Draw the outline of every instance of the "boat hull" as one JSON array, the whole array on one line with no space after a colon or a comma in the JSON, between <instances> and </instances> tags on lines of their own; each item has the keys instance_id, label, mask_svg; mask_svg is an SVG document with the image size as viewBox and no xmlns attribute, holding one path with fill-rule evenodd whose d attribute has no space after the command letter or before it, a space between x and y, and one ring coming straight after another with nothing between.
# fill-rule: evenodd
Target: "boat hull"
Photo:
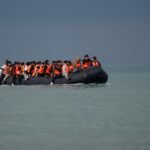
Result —
<instances>
[{"instance_id":1,"label":"boat hull","mask_svg":"<svg viewBox=\"0 0 150 150\"><path fill-rule=\"evenodd\" d=\"M98 67L91 67L89 68L79 72L76 72L70 75L70 79L68 80L64 77L60 77L55 79L54 82L54 84L70 84L83 83L87 84L92 83L96 83L101 84L106 83L108 79L108 75L107 74L102 68ZM42 77L29 77L28 80L25 80L24 78L20 80L19 79L15 79L14 84L17 85L48 85L52 82L52 78ZM5 83L5 84L10 85L12 84L12 78L9 78Z\"/></svg>"}]
</instances>

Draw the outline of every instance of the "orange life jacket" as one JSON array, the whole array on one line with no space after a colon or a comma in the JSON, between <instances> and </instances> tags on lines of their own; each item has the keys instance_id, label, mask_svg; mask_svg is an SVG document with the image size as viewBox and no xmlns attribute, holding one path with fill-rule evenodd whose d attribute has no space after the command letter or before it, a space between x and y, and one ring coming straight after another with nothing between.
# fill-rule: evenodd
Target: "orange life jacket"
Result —
<instances>
[{"instance_id":1,"label":"orange life jacket","mask_svg":"<svg viewBox=\"0 0 150 150\"><path fill-rule=\"evenodd\" d=\"M85 69L89 67L90 67L90 62L86 62L84 63L83 64L83 68Z\"/></svg>"},{"instance_id":2,"label":"orange life jacket","mask_svg":"<svg viewBox=\"0 0 150 150\"><path fill-rule=\"evenodd\" d=\"M69 67L70 73L74 71L74 69L73 65L70 65Z\"/></svg>"},{"instance_id":3,"label":"orange life jacket","mask_svg":"<svg viewBox=\"0 0 150 150\"><path fill-rule=\"evenodd\" d=\"M78 63L77 62L75 66L77 67L75 68L81 68L81 63L79 62Z\"/></svg>"},{"instance_id":4,"label":"orange life jacket","mask_svg":"<svg viewBox=\"0 0 150 150\"><path fill-rule=\"evenodd\" d=\"M41 67L39 68L38 73L43 74L44 72L44 65L43 64L39 66Z\"/></svg>"},{"instance_id":5,"label":"orange life jacket","mask_svg":"<svg viewBox=\"0 0 150 150\"><path fill-rule=\"evenodd\" d=\"M53 69L55 75L61 75L61 73L62 73L59 65L53 67L54 71Z\"/></svg>"},{"instance_id":6,"label":"orange life jacket","mask_svg":"<svg viewBox=\"0 0 150 150\"><path fill-rule=\"evenodd\" d=\"M70 74L70 66L66 65L66 70L67 74Z\"/></svg>"},{"instance_id":7,"label":"orange life jacket","mask_svg":"<svg viewBox=\"0 0 150 150\"><path fill-rule=\"evenodd\" d=\"M21 73L21 69L20 65L15 65L15 75L20 75Z\"/></svg>"},{"instance_id":8,"label":"orange life jacket","mask_svg":"<svg viewBox=\"0 0 150 150\"><path fill-rule=\"evenodd\" d=\"M36 76L38 72L39 68L38 69L39 65L37 63L34 67L33 71L32 72L32 76Z\"/></svg>"},{"instance_id":9,"label":"orange life jacket","mask_svg":"<svg viewBox=\"0 0 150 150\"><path fill-rule=\"evenodd\" d=\"M59 70L55 69L54 70L54 74L56 75L60 75L61 73Z\"/></svg>"},{"instance_id":10,"label":"orange life jacket","mask_svg":"<svg viewBox=\"0 0 150 150\"><path fill-rule=\"evenodd\" d=\"M100 66L100 63L97 61L93 61L92 64L94 67L99 66Z\"/></svg>"},{"instance_id":11,"label":"orange life jacket","mask_svg":"<svg viewBox=\"0 0 150 150\"><path fill-rule=\"evenodd\" d=\"M46 74L50 74L51 73L52 65L47 65L46 72Z\"/></svg>"}]
</instances>

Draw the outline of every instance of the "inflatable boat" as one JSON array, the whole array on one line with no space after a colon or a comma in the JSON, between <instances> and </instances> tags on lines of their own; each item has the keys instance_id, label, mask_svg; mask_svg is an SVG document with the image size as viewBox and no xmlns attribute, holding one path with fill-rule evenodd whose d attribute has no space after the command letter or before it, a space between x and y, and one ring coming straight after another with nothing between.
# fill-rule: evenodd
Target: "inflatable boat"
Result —
<instances>
[{"instance_id":1,"label":"inflatable boat","mask_svg":"<svg viewBox=\"0 0 150 150\"><path fill-rule=\"evenodd\" d=\"M54 78L53 80L53 84L68 84L83 83L87 84L92 83L103 84L107 82L108 78L108 76L106 72L100 67L90 67L90 68L77 72L75 72L70 75L69 76L69 80L68 80L64 77ZM17 78L12 82L12 78L8 78L5 82L5 84L10 85L14 84L17 85L47 85L51 84L52 80L52 78L44 77L29 77L26 81L23 77L21 80Z\"/></svg>"}]
</instances>

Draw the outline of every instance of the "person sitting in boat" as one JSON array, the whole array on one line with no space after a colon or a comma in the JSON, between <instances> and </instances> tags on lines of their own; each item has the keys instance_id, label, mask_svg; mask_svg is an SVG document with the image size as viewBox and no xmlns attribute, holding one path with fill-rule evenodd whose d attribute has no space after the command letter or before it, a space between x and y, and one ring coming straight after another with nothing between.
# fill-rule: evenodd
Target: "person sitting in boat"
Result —
<instances>
[{"instance_id":1,"label":"person sitting in boat","mask_svg":"<svg viewBox=\"0 0 150 150\"><path fill-rule=\"evenodd\" d=\"M51 83L52 86L56 78L58 78L62 76L62 69L59 64L58 65L56 61L53 61L52 64L52 76L51 74L52 78Z\"/></svg>"},{"instance_id":2,"label":"person sitting in boat","mask_svg":"<svg viewBox=\"0 0 150 150\"><path fill-rule=\"evenodd\" d=\"M92 66L96 67L100 66L101 68L101 63L98 61L96 56L94 56L92 62Z\"/></svg>"},{"instance_id":3,"label":"person sitting in boat","mask_svg":"<svg viewBox=\"0 0 150 150\"><path fill-rule=\"evenodd\" d=\"M82 65L83 69L85 69L89 68L92 64L92 62L88 55L86 54L83 59L82 61Z\"/></svg>"},{"instance_id":4,"label":"person sitting in boat","mask_svg":"<svg viewBox=\"0 0 150 150\"><path fill-rule=\"evenodd\" d=\"M45 74L46 77L51 77L52 71L52 64L46 63L46 67Z\"/></svg>"},{"instance_id":5,"label":"person sitting in boat","mask_svg":"<svg viewBox=\"0 0 150 150\"><path fill-rule=\"evenodd\" d=\"M74 72L78 72L82 70L82 68L81 59L78 57L74 59L76 60L73 61L73 64L72 64L74 68Z\"/></svg>"},{"instance_id":6,"label":"person sitting in boat","mask_svg":"<svg viewBox=\"0 0 150 150\"><path fill-rule=\"evenodd\" d=\"M61 67L62 69L63 63L63 61L59 60L56 61L56 62L60 69Z\"/></svg>"},{"instance_id":7,"label":"person sitting in boat","mask_svg":"<svg viewBox=\"0 0 150 150\"><path fill-rule=\"evenodd\" d=\"M24 76L23 76L21 63L19 62L15 62L12 69L13 73L12 75L13 77L13 81L17 78L19 79L17 80L21 83Z\"/></svg>"},{"instance_id":8,"label":"person sitting in boat","mask_svg":"<svg viewBox=\"0 0 150 150\"><path fill-rule=\"evenodd\" d=\"M21 73L21 67L19 62L15 62L14 64L15 64L14 72L16 77L20 77Z\"/></svg>"},{"instance_id":9,"label":"person sitting in boat","mask_svg":"<svg viewBox=\"0 0 150 150\"><path fill-rule=\"evenodd\" d=\"M23 61L21 64L21 73L25 80L29 79L28 78L27 71L27 66Z\"/></svg>"},{"instance_id":10,"label":"person sitting in boat","mask_svg":"<svg viewBox=\"0 0 150 150\"><path fill-rule=\"evenodd\" d=\"M33 75L31 74L32 62L27 62L27 72L28 76L29 76Z\"/></svg>"},{"instance_id":11,"label":"person sitting in boat","mask_svg":"<svg viewBox=\"0 0 150 150\"><path fill-rule=\"evenodd\" d=\"M45 63L43 61L40 65L40 67L38 71L38 75L39 77L43 77L44 75L44 67Z\"/></svg>"},{"instance_id":12,"label":"person sitting in boat","mask_svg":"<svg viewBox=\"0 0 150 150\"><path fill-rule=\"evenodd\" d=\"M39 61L35 63L32 75L33 77L37 77L38 75L39 70L40 68L41 62Z\"/></svg>"},{"instance_id":13,"label":"person sitting in boat","mask_svg":"<svg viewBox=\"0 0 150 150\"><path fill-rule=\"evenodd\" d=\"M69 61L68 60L67 65L69 68L69 74L72 74L74 71L74 67L71 61Z\"/></svg>"},{"instance_id":14,"label":"person sitting in boat","mask_svg":"<svg viewBox=\"0 0 150 150\"><path fill-rule=\"evenodd\" d=\"M12 61L6 60L4 65L2 67L2 74L0 80L0 84L4 84L6 80L10 77L10 68L11 62Z\"/></svg>"}]
</instances>

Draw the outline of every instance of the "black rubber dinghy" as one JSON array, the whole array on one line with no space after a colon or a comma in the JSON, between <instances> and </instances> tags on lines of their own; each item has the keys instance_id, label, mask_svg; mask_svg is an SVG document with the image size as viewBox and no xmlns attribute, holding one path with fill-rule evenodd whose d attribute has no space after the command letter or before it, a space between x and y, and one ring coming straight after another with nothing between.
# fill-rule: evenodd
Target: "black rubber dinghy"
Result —
<instances>
[{"instance_id":1,"label":"black rubber dinghy","mask_svg":"<svg viewBox=\"0 0 150 150\"><path fill-rule=\"evenodd\" d=\"M87 84L92 83L102 84L107 82L108 78L108 76L107 74L102 68L98 67L90 67L90 68L83 70L79 72L72 73L69 77L71 78L68 80L64 77L55 78L54 83L55 84L70 84L83 83ZM52 79L53 78L43 77L29 77L28 80L26 80L23 78L20 80L16 78L14 82L15 85L49 85L51 83ZM12 78L8 78L5 84L10 85L12 84Z\"/></svg>"}]
</instances>

